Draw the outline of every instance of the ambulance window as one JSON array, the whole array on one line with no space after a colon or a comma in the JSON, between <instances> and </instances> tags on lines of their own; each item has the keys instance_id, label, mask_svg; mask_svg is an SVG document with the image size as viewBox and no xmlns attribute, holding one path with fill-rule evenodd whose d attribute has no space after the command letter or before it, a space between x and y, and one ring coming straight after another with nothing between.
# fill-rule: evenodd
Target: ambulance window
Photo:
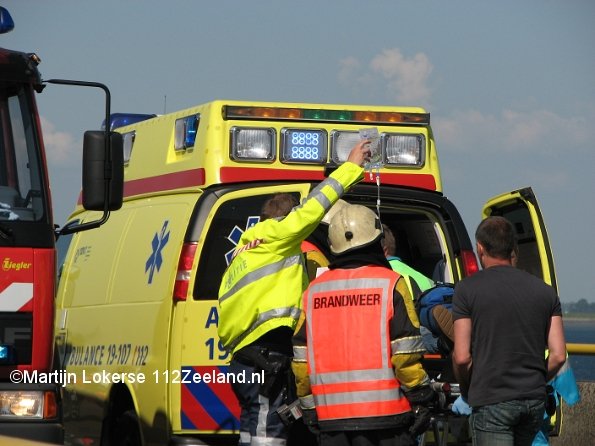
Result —
<instances>
[{"instance_id":1,"label":"ambulance window","mask_svg":"<svg viewBox=\"0 0 595 446\"><path fill-rule=\"evenodd\" d=\"M226 201L218 208L209 228L201 254L195 283L194 298L198 300L217 299L221 278L227 266L229 258L242 234L246 229L259 221L260 210L265 201L274 194L262 194L260 195L252 195ZM300 199L298 193L295 198Z\"/></svg>"},{"instance_id":2,"label":"ambulance window","mask_svg":"<svg viewBox=\"0 0 595 446\"><path fill-rule=\"evenodd\" d=\"M531 215L527 207L523 204L519 203L515 203L514 205L504 208L504 212L493 212L492 216L502 213L512 224L516 233L519 252L518 251L517 267L530 273L543 280L544 279L541 264L541 257L539 251L539 247L533 224L531 220Z\"/></svg>"}]
</instances>

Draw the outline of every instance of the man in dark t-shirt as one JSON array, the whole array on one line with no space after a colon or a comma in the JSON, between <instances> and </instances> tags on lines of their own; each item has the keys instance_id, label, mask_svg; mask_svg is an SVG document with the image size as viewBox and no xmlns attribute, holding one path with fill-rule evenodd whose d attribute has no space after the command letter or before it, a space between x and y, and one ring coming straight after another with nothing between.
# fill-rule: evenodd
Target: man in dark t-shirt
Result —
<instances>
[{"instance_id":1,"label":"man in dark t-shirt","mask_svg":"<svg viewBox=\"0 0 595 446\"><path fill-rule=\"evenodd\" d=\"M566 354L560 302L554 289L535 276L514 267L513 263L517 249L514 229L509 221L501 217L489 217L480 224L476 232L477 251L483 270L457 283L453 300L453 309L455 342L453 362L463 395L473 409L470 421L475 445L530 445L543 420L546 382L554 376L566 360ZM545 349L549 349L549 357L545 359Z\"/></svg>"}]
</instances>

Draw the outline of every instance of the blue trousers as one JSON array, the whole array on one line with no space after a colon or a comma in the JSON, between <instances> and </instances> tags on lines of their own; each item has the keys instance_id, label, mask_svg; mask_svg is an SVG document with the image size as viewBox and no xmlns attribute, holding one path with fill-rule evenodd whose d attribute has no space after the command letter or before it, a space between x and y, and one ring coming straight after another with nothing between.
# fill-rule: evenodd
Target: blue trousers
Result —
<instances>
[{"instance_id":1,"label":"blue trousers","mask_svg":"<svg viewBox=\"0 0 595 446\"><path fill-rule=\"evenodd\" d=\"M513 400L474 408L470 418L470 424L474 446L531 446L534 439L542 424L545 410L545 404L543 400Z\"/></svg>"},{"instance_id":2,"label":"blue trousers","mask_svg":"<svg viewBox=\"0 0 595 446\"><path fill-rule=\"evenodd\" d=\"M260 382L246 382L244 383L232 383L232 389L238 400L241 408L240 421L240 439L239 446L285 446L287 441L287 430L276 411L283 403L284 395L283 391L268 398L259 394ZM230 364L229 371L237 376L245 370L245 377L252 377L255 371L255 367L244 364L232 359Z\"/></svg>"}]
</instances>

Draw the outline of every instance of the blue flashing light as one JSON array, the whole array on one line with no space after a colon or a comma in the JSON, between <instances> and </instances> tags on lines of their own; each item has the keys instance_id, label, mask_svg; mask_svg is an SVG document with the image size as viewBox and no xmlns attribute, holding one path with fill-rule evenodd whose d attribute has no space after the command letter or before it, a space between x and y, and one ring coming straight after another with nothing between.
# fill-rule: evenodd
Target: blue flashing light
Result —
<instances>
[{"instance_id":1,"label":"blue flashing light","mask_svg":"<svg viewBox=\"0 0 595 446\"><path fill-rule=\"evenodd\" d=\"M175 131L174 146L175 150L185 150L195 145L196 138L199 122L199 115L191 115L185 117L176 119L175 124Z\"/></svg>"},{"instance_id":2,"label":"blue flashing light","mask_svg":"<svg viewBox=\"0 0 595 446\"><path fill-rule=\"evenodd\" d=\"M306 129L284 129L282 135L282 158L283 162L288 162L322 164L326 163L328 150L327 147L327 137L326 132L322 130Z\"/></svg>"},{"instance_id":3,"label":"blue flashing light","mask_svg":"<svg viewBox=\"0 0 595 446\"><path fill-rule=\"evenodd\" d=\"M13 349L11 345L5 344L0 344L0 365L4 365L13 363Z\"/></svg>"},{"instance_id":4,"label":"blue flashing light","mask_svg":"<svg viewBox=\"0 0 595 446\"><path fill-rule=\"evenodd\" d=\"M146 120L153 118L157 116L156 114L147 114L125 113L112 113L110 116L110 130L129 125ZM105 119L102 125L102 129L105 129Z\"/></svg>"},{"instance_id":5,"label":"blue flashing light","mask_svg":"<svg viewBox=\"0 0 595 446\"><path fill-rule=\"evenodd\" d=\"M0 7L0 34L8 33L14 29L14 22L9 12L6 8L2 7Z\"/></svg>"},{"instance_id":6,"label":"blue flashing light","mask_svg":"<svg viewBox=\"0 0 595 446\"><path fill-rule=\"evenodd\" d=\"M194 115L186 118L185 133L185 147L193 147L195 143L198 125L199 121L198 116Z\"/></svg>"}]
</instances>

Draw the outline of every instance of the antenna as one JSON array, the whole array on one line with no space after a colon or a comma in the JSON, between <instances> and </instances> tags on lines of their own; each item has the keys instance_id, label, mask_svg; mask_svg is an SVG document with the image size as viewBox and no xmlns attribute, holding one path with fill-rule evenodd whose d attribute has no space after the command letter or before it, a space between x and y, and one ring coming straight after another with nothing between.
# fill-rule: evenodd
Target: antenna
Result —
<instances>
[{"instance_id":1,"label":"antenna","mask_svg":"<svg viewBox=\"0 0 595 446\"><path fill-rule=\"evenodd\" d=\"M167 95L164 95L164 101L163 114L166 114L167 102Z\"/></svg>"}]
</instances>

